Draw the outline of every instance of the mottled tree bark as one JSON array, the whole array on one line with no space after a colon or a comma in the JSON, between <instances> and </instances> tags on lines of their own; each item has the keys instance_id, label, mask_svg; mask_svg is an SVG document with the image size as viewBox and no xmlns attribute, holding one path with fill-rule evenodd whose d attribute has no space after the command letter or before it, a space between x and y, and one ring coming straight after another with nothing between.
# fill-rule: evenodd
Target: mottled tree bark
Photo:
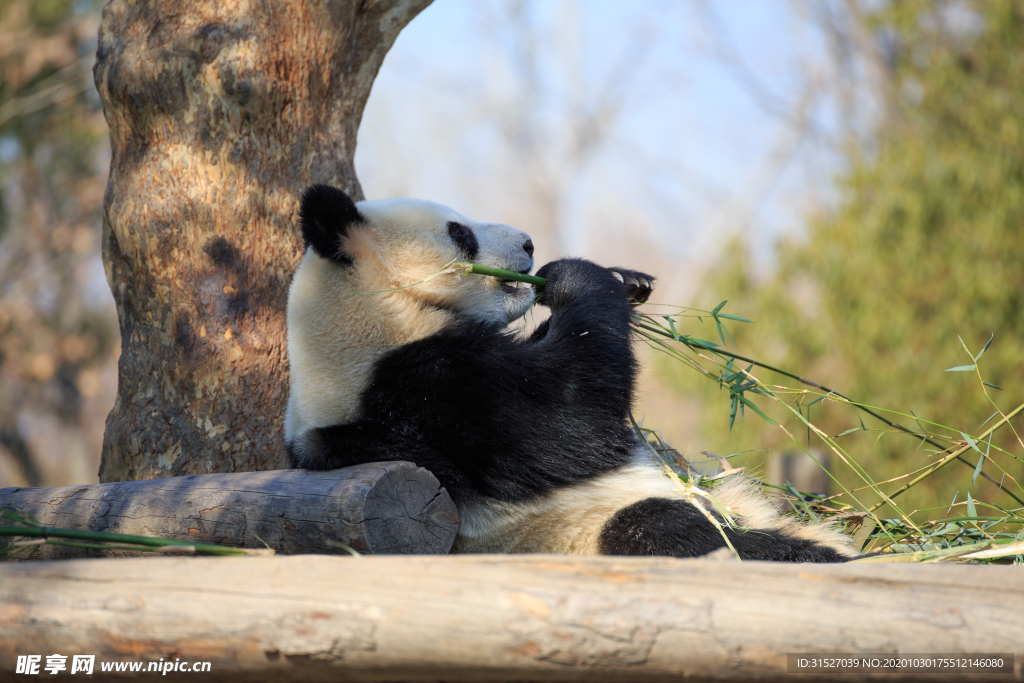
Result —
<instances>
[{"instance_id":1,"label":"mottled tree bark","mask_svg":"<svg viewBox=\"0 0 1024 683\"><path fill-rule=\"evenodd\" d=\"M101 482L187 474L268 469L286 467L282 424L288 389L285 325L287 286L302 249L295 215L300 191L314 181L339 185L356 198L363 197L353 166L357 129L374 77L399 32L431 0L234 1L195 3L185 0L113 0L104 8L95 75L111 134L112 160L104 208L103 253L107 276L117 304L122 340L117 401L107 420L100 473Z\"/></svg>"}]
</instances>

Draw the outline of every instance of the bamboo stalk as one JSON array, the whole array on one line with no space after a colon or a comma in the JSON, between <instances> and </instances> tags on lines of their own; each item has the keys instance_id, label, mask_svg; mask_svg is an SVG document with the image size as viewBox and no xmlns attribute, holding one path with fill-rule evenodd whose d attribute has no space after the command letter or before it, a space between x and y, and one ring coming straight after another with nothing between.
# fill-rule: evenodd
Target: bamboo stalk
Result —
<instances>
[{"instance_id":1,"label":"bamboo stalk","mask_svg":"<svg viewBox=\"0 0 1024 683\"><path fill-rule=\"evenodd\" d=\"M185 543L178 540L96 531L40 526L8 526L0 527L0 536L33 537L48 540L52 538L63 538L108 543L143 546L149 548L164 548L175 546L186 548L199 555L236 555L267 554L267 551L230 547L218 545L192 542ZM269 550L269 554L273 554L273 550Z\"/></svg>"},{"instance_id":2,"label":"bamboo stalk","mask_svg":"<svg viewBox=\"0 0 1024 683\"><path fill-rule=\"evenodd\" d=\"M958 457L972 448L970 444L966 444L941 460L937 462L917 477L887 497L890 499L894 498L907 490L949 462ZM1024 404L1022 404L998 421L988 430L977 437L976 441L980 442L1004 424L1021 412L1024 408ZM877 503L867 510L872 512L888 502L888 500L882 500Z\"/></svg>"},{"instance_id":3,"label":"bamboo stalk","mask_svg":"<svg viewBox=\"0 0 1024 683\"><path fill-rule=\"evenodd\" d=\"M499 278L503 280L510 280L528 283L537 286L544 286L546 283L546 279L532 275L475 264L466 263L461 265L467 268L467 273L486 275Z\"/></svg>"}]
</instances>

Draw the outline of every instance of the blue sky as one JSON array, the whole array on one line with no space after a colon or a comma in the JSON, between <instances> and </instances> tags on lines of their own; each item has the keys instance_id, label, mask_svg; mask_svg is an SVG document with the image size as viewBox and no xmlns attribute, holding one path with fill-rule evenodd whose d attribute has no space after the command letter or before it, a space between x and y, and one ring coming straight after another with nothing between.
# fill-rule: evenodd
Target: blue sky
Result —
<instances>
[{"instance_id":1,"label":"blue sky","mask_svg":"<svg viewBox=\"0 0 1024 683\"><path fill-rule=\"evenodd\" d=\"M558 222L564 237L560 250L598 258L603 235L620 227L643 232L661 251L680 261L704 263L734 235L746 240L769 266L772 241L781 233L798 233L808 213L828 206L833 177L841 168L841 159L822 137L800 137L785 121L805 92L809 73L827 82L826 53L821 34L802 3L774 0L605 2L600 0L533 2L526 11L532 47L522 47L503 1L436 0L401 33L380 72L364 116L355 163L368 199L407 194L449 204L479 220L531 222L522 205L530 201L519 184L533 173L498 130L502 114L522 123L526 134L539 133L552 144L533 144L528 161L549 169L553 183L563 187ZM619 83L615 121L587 163L571 165L559 143L574 129L573 102L597 102L608 83ZM533 104L516 116L516 107L523 106L523 82L515 76L515 55L532 54L539 86ZM816 128L834 134L835 118L827 91L810 108Z\"/></svg>"}]
</instances>

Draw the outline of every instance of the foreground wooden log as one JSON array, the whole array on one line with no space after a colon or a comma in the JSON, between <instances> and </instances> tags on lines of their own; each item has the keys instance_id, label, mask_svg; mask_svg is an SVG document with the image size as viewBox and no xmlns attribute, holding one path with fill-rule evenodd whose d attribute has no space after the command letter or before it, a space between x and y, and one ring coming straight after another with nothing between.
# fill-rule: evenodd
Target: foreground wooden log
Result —
<instances>
[{"instance_id":1,"label":"foreground wooden log","mask_svg":"<svg viewBox=\"0 0 1024 683\"><path fill-rule=\"evenodd\" d=\"M1013 567L925 565L805 565L643 558L526 556L370 557L278 557L266 558L140 558L0 565L0 676L12 677L18 654L97 654L97 672L102 661L211 662L205 681L522 681L835 680L838 676L787 675L787 653L1016 653L1015 671L996 675L954 674L948 680L1021 681L1024 646L1024 573ZM878 675L842 674L841 681L878 680Z\"/></svg>"},{"instance_id":2,"label":"foreground wooden log","mask_svg":"<svg viewBox=\"0 0 1024 683\"><path fill-rule=\"evenodd\" d=\"M345 553L342 549L327 542L343 543L361 552L377 554L448 553L458 530L458 510L432 473L407 462L370 463L325 473L294 470L198 475L94 485L51 488L0 488L0 507L11 506L22 515L30 515L49 526L151 536L252 548L270 547L281 553ZM52 559L103 553L125 555L124 551L96 551L48 545L33 548L30 559Z\"/></svg>"}]
</instances>

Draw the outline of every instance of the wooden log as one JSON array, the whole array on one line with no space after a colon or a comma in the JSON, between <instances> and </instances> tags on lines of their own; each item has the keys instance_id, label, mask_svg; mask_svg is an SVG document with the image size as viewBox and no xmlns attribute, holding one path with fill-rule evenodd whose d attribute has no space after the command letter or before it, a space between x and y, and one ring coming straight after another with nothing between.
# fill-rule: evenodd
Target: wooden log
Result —
<instances>
[{"instance_id":1,"label":"wooden log","mask_svg":"<svg viewBox=\"0 0 1024 683\"><path fill-rule=\"evenodd\" d=\"M333 471L316 472L292 470L197 475L93 485L52 488L0 488L0 507L11 506L19 513L31 515L47 526L125 533L252 548L269 546L280 553L345 553L343 549L328 544L328 540L344 544L360 552L375 554L448 553L458 530L458 513L448 494L430 472L405 461L367 464ZM50 559L116 553L124 556L124 551L96 551L45 545L33 547L31 559Z\"/></svg>"},{"instance_id":2,"label":"wooden log","mask_svg":"<svg viewBox=\"0 0 1024 683\"><path fill-rule=\"evenodd\" d=\"M0 565L0 676L12 678L17 654L95 654L100 661L211 662L203 680L215 681L723 681L836 680L839 676L787 675L787 653L1014 653L1017 661L1011 674L952 674L947 680L1024 681L1024 573L1011 566L731 563L655 558L457 555L408 557L133 558ZM847 673L840 680L922 680L921 676Z\"/></svg>"}]
</instances>

